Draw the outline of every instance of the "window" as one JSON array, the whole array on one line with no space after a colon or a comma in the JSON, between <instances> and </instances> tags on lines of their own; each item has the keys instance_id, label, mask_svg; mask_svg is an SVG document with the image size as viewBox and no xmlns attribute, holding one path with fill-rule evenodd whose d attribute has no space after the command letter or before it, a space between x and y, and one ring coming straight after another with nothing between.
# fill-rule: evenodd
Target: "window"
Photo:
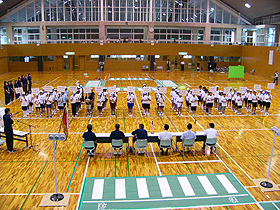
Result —
<instances>
[{"instance_id":1,"label":"window","mask_svg":"<svg viewBox=\"0 0 280 210\"><path fill-rule=\"evenodd\" d=\"M113 42L113 40L124 39L131 39L135 41L137 41L141 39L146 39L144 31L148 29L146 29L137 27L130 28L126 27L108 27L106 30L106 38L110 38Z\"/></svg>"},{"instance_id":2,"label":"window","mask_svg":"<svg viewBox=\"0 0 280 210\"><path fill-rule=\"evenodd\" d=\"M14 34L14 43L17 44L32 44L40 42L40 31L39 27L15 27L13 28Z\"/></svg>"}]
</instances>

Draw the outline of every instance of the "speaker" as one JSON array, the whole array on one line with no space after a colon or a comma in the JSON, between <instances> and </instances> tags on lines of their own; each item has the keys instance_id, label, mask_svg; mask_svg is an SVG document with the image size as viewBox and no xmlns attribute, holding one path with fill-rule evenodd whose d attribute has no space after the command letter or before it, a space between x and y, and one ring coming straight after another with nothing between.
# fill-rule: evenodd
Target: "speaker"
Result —
<instances>
[{"instance_id":1,"label":"speaker","mask_svg":"<svg viewBox=\"0 0 280 210\"><path fill-rule=\"evenodd\" d=\"M43 71L43 56L38 56L38 71Z\"/></svg>"}]
</instances>

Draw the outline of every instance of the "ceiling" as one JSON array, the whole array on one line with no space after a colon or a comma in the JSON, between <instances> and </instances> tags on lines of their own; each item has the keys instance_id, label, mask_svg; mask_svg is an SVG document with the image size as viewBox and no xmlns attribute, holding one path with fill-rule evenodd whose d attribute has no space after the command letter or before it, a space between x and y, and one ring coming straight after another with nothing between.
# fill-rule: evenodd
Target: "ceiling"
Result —
<instances>
[{"instance_id":1,"label":"ceiling","mask_svg":"<svg viewBox=\"0 0 280 210\"><path fill-rule=\"evenodd\" d=\"M236 10L246 17L247 17L248 20L252 20L256 18L273 14L280 13L280 0L220 0L223 2ZM19 3L23 2L25 0L2 0L5 2L0 5L0 16L1 16L7 13L7 10L12 8L18 4ZM245 3L249 3L253 6L249 9L245 7Z\"/></svg>"},{"instance_id":2,"label":"ceiling","mask_svg":"<svg viewBox=\"0 0 280 210\"><path fill-rule=\"evenodd\" d=\"M259 17L266 16L278 13L280 13L280 0L220 0L225 3L234 9L239 12L250 20L252 20ZM248 3L252 6L249 10L246 6L245 8L245 3Z\"/></svg>"}]
</instances>

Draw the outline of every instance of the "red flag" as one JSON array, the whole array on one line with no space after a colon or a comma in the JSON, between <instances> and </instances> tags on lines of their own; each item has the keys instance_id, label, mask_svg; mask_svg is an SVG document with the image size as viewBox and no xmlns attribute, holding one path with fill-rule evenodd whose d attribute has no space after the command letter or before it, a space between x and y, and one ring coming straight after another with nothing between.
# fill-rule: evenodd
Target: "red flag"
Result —
<instances>
[{"instance_id":1,"label":"red flag","mask_svg":"<svg viewBox=\"0 0 280 210\"><path fill-rule=\"evenodd\" d=\"M69 124L68 111L67 107L65 105L63 112L62 120L63 132L65 133L66 137L67 140L68 134Z\"/></svg>"}]
</instances>

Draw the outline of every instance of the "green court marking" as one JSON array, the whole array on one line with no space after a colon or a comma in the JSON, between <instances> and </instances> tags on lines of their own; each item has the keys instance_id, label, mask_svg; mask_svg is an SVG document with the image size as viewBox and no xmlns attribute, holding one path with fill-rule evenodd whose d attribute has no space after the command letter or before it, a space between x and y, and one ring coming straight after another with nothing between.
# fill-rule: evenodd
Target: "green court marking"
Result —
<instances>
[{"instance_id":1,"label":"green court marking","mask_svg":"<svg viewBox=\"0 0 280 210\"><path fill-rule=\"evenodd\" d=\"M69 192L73 178L76 171L77 166L79 161L80 156L82 152L83 147L82 145L78 156L77 159L73 172L71 177L67 190L67 194Z\"/></svg>"},{"instance_id":2,"label":"green court marking","mask_svg":"<svg viewBox=\"0 0 280 210\"><path fill-rule=\"evenodd\" d=\"M221 173L219 174L202 174L182 175L160 176L126 177L98 177L100 178L92 177L86 178L80 202L79 209L147 209L170 208L182 208L204 206L222 206L231 205L254 204L256 202L250 195L240 182L236 179L232 173ZM124 195L123 192L121 198L116 198L117 192L121 192L123 190L122 186L125 186ZM221 176L229 182L230 184L223 183L217 178ZM201 178L208 180L209 185L202 185ZM120 181L125 184L120 187L116 187L116 180ZM166 184L160 186L159 181L164 179ZM145 182L138 186L136 182L141 180ZM187 180L187 182L180 183L179 179ZM142 187L147 188L147 194L143 191ZM140 198L141 191L145 196ZM167 195L164 195L167 191L171 192ZM213 192L208 192L211 188ZM187 188L183 190L182 186ZM189 182L189 186L185 183ZM233 191L229 191L229 189L233 189Z\"/></svg>"},{"instance_id":3,"label":"green court marking","mask_svg":"<svg viewBox=\"0 0 280 210\"><path fill-rule=\"evenodd\" d=\"M145 81L146 80L150 80L150 78L137 78L133 77L135 78L112 78L108 79L113 81L114 79L115 81L122 80L141 80Z\"/></svg>"},{"instance_id":4,"label":"green court marking","mask_svg":"<svg viewBox=\"0 0 280 210\"><path fill-rule=\"evenodd\" d=\"M130 172L129 161L129 151L127 151L127 158L128 172L128 176L130 176ZM125 113L123 108L123 114L124 126L124 130L126 134L126 128ZM128 142L126 145L127 148L128 144Z\"/></svg>"},{"instance_id":5,"label":"green court marking","mask_svg":"<svg viewBox=\"0 0 280 210\"><path fill-rule=\"evenodd\" d=\"M162 86L169 87L178 87L179 85L173 81L171 80L155 80L156 83Z\"/></svg>"},{"instance_id":6,"label":"green court marking","mask_svg":"<svg viewBox=\"0 0 280 210\"><path fill-rule=\"evenodd\" d=\"M96 87L100 86L99 83L100 85L100 80L89 80L85 85L84 87Z\"/></svg>"},{"instance_id":7,"label":"green court marking","mask_svg":"<svg viewBox=\"0 0 280 210\"><path fill-rule=\"evenodd\" d=\"M266 210L279 210L280 208L280 201L275 201L277 202L260 202L259 204Z\"/></svg>"},{"instance_id":8,"label":"green court marking","mask_svg":"<svg viewBox=\"0 0 280 210\"><path fill-rule=\"evenodd\" d=\"M28 194L23 203L21 207L20 206L20 210L24 207L25 204L28 199L34 188L41 176L46 167L47 167L48 163L47 161L44 166L36 180Z\"/></svg>"}]
</instances>

